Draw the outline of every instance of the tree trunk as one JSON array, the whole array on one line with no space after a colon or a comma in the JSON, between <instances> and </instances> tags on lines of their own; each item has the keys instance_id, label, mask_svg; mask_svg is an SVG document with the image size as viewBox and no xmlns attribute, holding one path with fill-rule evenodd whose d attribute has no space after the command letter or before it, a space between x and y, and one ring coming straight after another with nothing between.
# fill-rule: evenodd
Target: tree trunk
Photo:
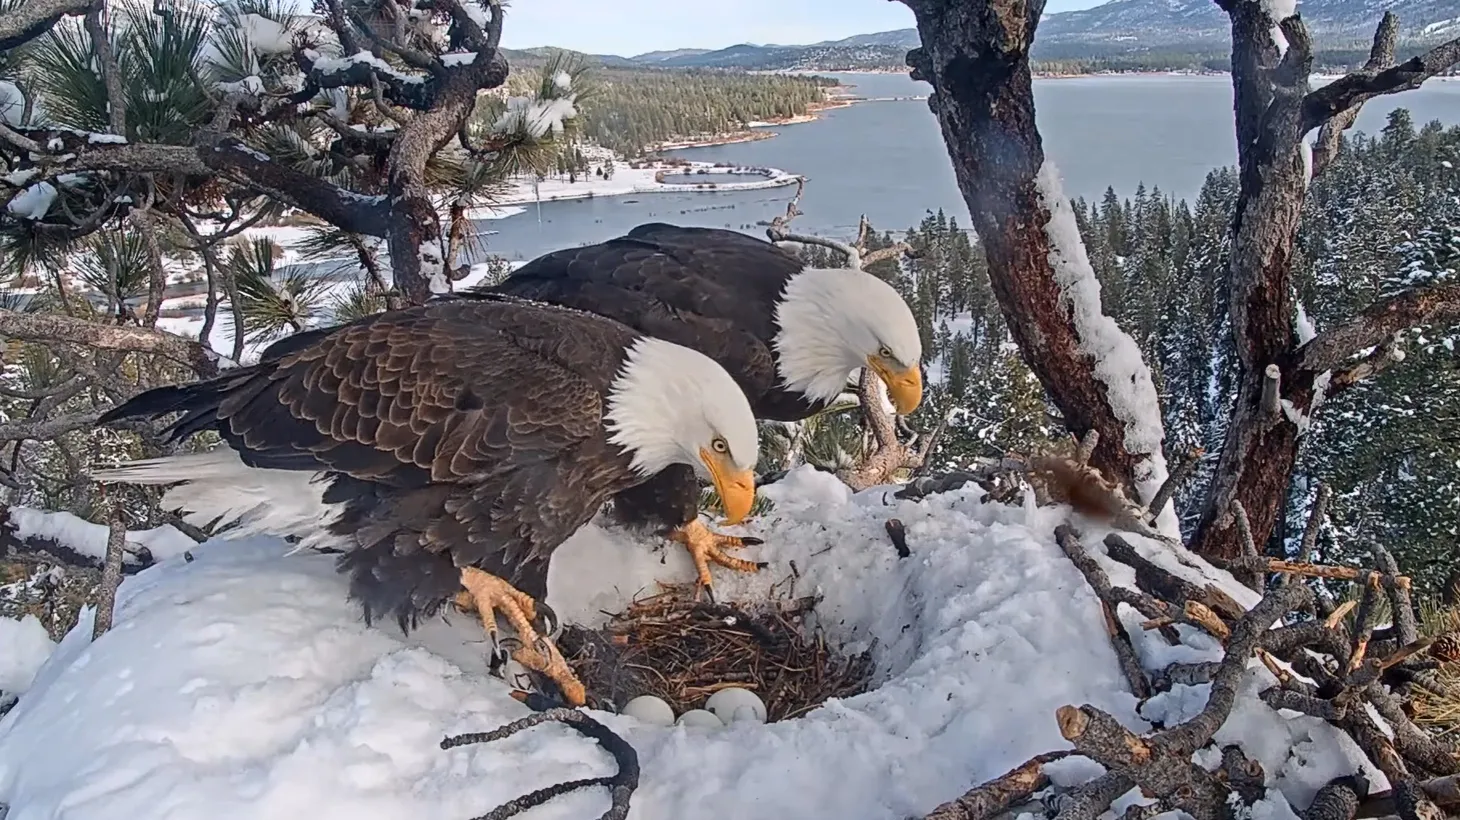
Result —
<instances>
[{"instance_id":1,"label":"tree trunk","mask_svg":"<svg viewBox=\"0 0 1460 820\"><path fill-rule=\"evenodd\" d=\"M987 253L990 281L1002 312L1025 360L1060 410L1069 430L1082 436L1091 429L1099 432L1099 442L1091 463L1122 486L1133 499L1141 464L1148 456L1165 464L1158 445L1154 454L1134 453L1127 446L1127 420L1118 417L1096 368L1097 363L1083 348L1051 260L1050 215L1035 181L1045 161L1035 117L1029 50L1044 4L1038 0L989 0L980 3L949 0L904 0L915 12L922 46L907 55L914 77L934 86L928 103L938 119L955 174L975 228Z\"/></svg>"},{"instance_id":2,"label":"tree trunk","mask_svg":"<svg viewBox=\"0 0 1460 820\"><path fill-rule=\"evenodd\" d=\"M1240 190L1233 227L1229 309L1235 346L1242 368L1234 412L1191 547L1202 556L1229 559L1242 555L1242 544L1233 517L1233 502L1240 502L1248 515L1255 543L1266 543L1282 510L1298 451L1299 427L1286 417L1280 402L1305 415L1311 410L1315 373L1301 368L1294 352L1299 345L1294 327L1295 307L1290 270L1307 184L1300 144L1304 132L1302 111L1311 59L1307 34L1296 18L1282 28L1289 48L1281 58L1272 38L1274 22L1256 1L1238 0L1227 8L1232 20L1234 97L1239 141ZM1276 402L1263 403L1271 366L1277 367Z\"/></svg>"}]
</instances>

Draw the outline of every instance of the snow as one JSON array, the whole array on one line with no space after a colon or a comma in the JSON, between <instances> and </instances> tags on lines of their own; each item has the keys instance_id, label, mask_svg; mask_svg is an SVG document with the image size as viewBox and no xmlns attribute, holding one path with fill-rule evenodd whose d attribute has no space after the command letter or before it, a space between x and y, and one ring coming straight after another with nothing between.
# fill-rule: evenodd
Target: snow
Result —
<instances>
[{"instance_id":1,"label":"snow","mask_svg":"<svg viewBox=\"0 0 1460 820\"><path fill-rule=\"evenodd\" d=\"M508 97L506 109L492 126L494 132L500 134L511 134L524 133L532 139L540 139L550 131L555 135L563 133L566 121L577 116L574 94L548 100L521 96Z\"/></svg>"},{"instance_id":2,"label":"snow","mask_svg":"<svg viewBox=\"0 0 1460 820\"><path fill-rule=\"evenodd\" d=\"M364 627L330 555L294 554L281 539L251 538L199 546L192 562L172 559L126 579L119 591L115 627L93 644L87 615L61 643L0 729L0 802L11 806L8 820L220 817L396 818L473 816L551 782L608 774L614 764L595 744L560 726L542 726L505 741L442 751L443 735L493 729L528 713L484 667L482 636L475 618L450 612L405 638L392 624ZM643 776L631 809L636 819L794 817L807 820L914 817L1041 752L1065 747L1052 715L1063 704L1088 704L1109 712L1134 731L1149 731L1124 683L1106 637L1098 600L1052 539L1067 510L983 504L975 488L916 502L895 500L885 487L852 494L804 466L763 491L779 500L772 512L738 529L767 539L746 552L771 564L755 576L717 571L717 593L727 600L753 601L798 570L793 595L822 594L816 617L831 641L855 651L876 641L877 688L775 724L738 723L715 731L647 725L631 717L592 712L636 747ZM547 600L566 622L595 622L659 580L692 578L688 553L594 522L581 530L554 555ZM1240 704L1218 739L1236 743L1265 765L1271 794L1301 798L1329 779L1358 769L1352 743L1305 718L1276 714L1252 696L1272 679L1253 659ZM1134 547L1189 576L1217 583L1246 603L1256 598L1228 575L1157 542L1131 537ZM532 813L541 820L595 817L608 803L597 790L553 801ZM1201 708L1203 687L1182 687L1151 707L1169 717ZM1129 583L1133 572L1103 555L1100 530L1088 526L1083 541L1116 583ZM1077 757L1050 768L1056 783L1079 783L1100 770ZM1147 665L1164 664L1176 649L1157 642L1158 633L1134 629ZM905 522L912 557L899 560L883 529L891 516ZM1209 638L1189 632L1188 656L1216 651Z\"/></svg>"},{"instance_id":3,"label":"snow","mask_svg":"<svg viewBox=\"0 0 1460 820\"><path fill-rule=\"evenodd\" d=\"M457 52L453 53L442 54L441 58L443 65L450 67L459 66L472 65L475 61L477 57L477 52Z\"/></svg>"},{"instance_id":4,"label":"snow","mask_svg":"<svg viewBox=\"0 0 1460 820\"><path fill-rule=\"evenodd\" d=\"M51 183L42 181L25 189L13 197L8 204L7 210L20 219L41 220L48 214L57 196L57 189Z\"/></svg>"},{"instance_id":5,"label":"snow","mask_svg":"<svg viewBox=\"0 0 1460 820\"><path fill-rule=\"evenodd\" d=\"M103 133L90 133L87 140L91 144L126 144L127 140L125 136L115 134Z\"/></svg>"},{"instance_id":6,"label":"snow","mask_svg":"<svg viewBox=\"0 0 1460 820\"><path fill-rule=\"evenodd\" d=\"M1150 502L1168 476L1162 448L1164 433L1156 387L1138 345L1101 308L1100 286L1086 252L1071 205L1063 193L1058 171L1051 160L1046 159L1036 180L1051 217L1046 229L1050 242L1050 260L1064 299L1071 307L1080 344L1094 362L1094 377L1106 386L1107 399L1115 416L1124 423L1126 432L1124 444L1129 453L1146 456L1137 466L1136 485L1141 501ZM1179 526L1173 505L1167 504L1155 523L1163 534L1179 538Z\"/></svg>"},{"instance_id":7,"label":"snow","mask_svg":"<svg viewBox=\"0 0 1460 820\"><path fill-rule=\"evenodd\" d=\"M247 13L239 17L239 24L256 54L264 55L277 55L291 53L293 46L291 33L285 25L257 14Z\"/></svg>"},{"instance_id":8,"label":"snow","mask_svg":"<svg viewBox=\"0 0 1460 820\"><path fill-rule=\"evenodd\" d=\"M99 559L105 557L109 531L106 526L89 522L69 512L53 512L21 507L10 507L8 516L17 538L34 538L51 540L68 547L83 555ZM195 541L170 525L163 525L152 529L129 531L126 538L128 546L148 548L156 561L178 556L198 546Z\"/></svg>"},{"instance_id":9,"label":"snow","mask_svg":"<svg viewBox=\"0 0 1460 820\"><path fill-rule=\"evenodd\" d=\"M1317 334L1316 327L1307 313L1303 304L1300 302L1296 304L1295 331L1300 345L1312 340Z\"/></svg>"},{"instance_id":10,"label":"snow","mask_svg":"<svg viewBox=\"0 0 1460 820\"><path fill-rule=\"evenodd\" d=\"M1297 0L1261 0L1262 8L1274 22L1278 23L1296 14Z\"/></svg>"},{"instance_id":11,"label":"snow","mask_svg":"<svg viewBox=\"0 0 1460 820\"><path fill-rule=\"evenodd\" d=\"M461 5L468 17L478 26L485 29L490 21L490 17L483 5L479 0L466 0Z\"/></svg>"},{"instance_id":12,"label":"snow","mask_svg":"<svg viewBox=\"0 0 1460 820\"><path fill-rule=\"evenodd\" d=\"M572 80L571 76L568 72L562 71L554 73L553 80L554 87L558 90L565 93L571 90Z\"/></svg>"},{"instance_id":13,"label":"snow","mask_svg":"<svg viewBox=\"0 0 1460 820\"><path fill-rule=\"evenodd\" d=\"M25 101L24 96L18 87L10 81L0 80L0 123L13 127L24 127L24 115Z\"/></svg>"},{"instance_id":14,"label":"snow","mask_svg":"<svg viewBox=\"0 0 1460 820\"><path fill-rule=\"evenodd\" d=\"M494 199L496 206L525 204L540 201L566 200L593 197L635 195L665 192L688 193L716 193L777 188L794 185L800 177L780 169L743 167L718 167L711 163L693 162L688 165L646 161L636 168L625 162L616 161L612 178L604 179L591 172L572 182L565 178L551 178L536 182L530 175L512 178L512 190ZM744 182L716 182L712 187L660 182L659 175L692 175L701 170L711 173L746 177Z\"/></svg>"},{"instance_id":15,"label":"snow","mask_svg":"<svg viewBox=\"0 0 1460 820\"><path fill-rule=\"evenodd\" d=\"M229 93L241 91L256 95L264 93L265 89L261 78L256 75L249 75L242 80L235 82L222 82L218 83L218 87L226 93Z\"/></svg>"},{"instance_id":16,"label":"snow","mask_svg":"<svg viewBox=\"0 0 1460 820\"><path fill-rule=\"evenodd\" d=\"M1313 165L1314 165L1312 144L1303 139L1300 143L1301 156L1303 164L1304 184L1305 188L1312 183L1313 172Z\"/></svg>"},{"instance_id":17,"label":"snow","mask_svg":"<svg viewBox=\"0 0 1460 820\"><path fill-rule=\"evenodd\" d=\"M22 619L0 618L0 705L8 697L24 694L31 686L36 674L53 652L55 645L36 615L27 615Z\"/></svg>"}]
</instances>

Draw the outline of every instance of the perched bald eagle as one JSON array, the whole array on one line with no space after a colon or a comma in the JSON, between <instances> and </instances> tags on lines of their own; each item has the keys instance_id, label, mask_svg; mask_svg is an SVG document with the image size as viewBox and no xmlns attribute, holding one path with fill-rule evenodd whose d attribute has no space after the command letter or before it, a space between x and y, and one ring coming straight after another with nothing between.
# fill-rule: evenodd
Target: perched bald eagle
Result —
<instances>
[{"instance_id":1,"label":"perched bald eagle","mask_svg":"<svg viewBox=\"0 0 1460 820\"><path fill-rule=\"evenodd\" d=\"M552 552L597 512L607 499L675 465L703 476L719 490L731 521L743 519L753 500L758 441L755 420L744 395L722 367L694 350L639 333L600 315L502 297L429 303L287 338L267 348L260 362L199 383L150 389L108 412L100 422L182 413L169 429L172 441L214 429L226 444L207 453L141 461L93 474L99 480L151 484L187 482L167 491L162 502L196 524L238 522L224 538L264 533L303 536L301 547L333 547L343 551L338 564L367 619L391 613L405 630L452 599L481 613L484 626L495 639L495 613L504 615L523 639L516 660L556 681L570 704L582 704L584 691L553 645L533 628Z\"/></svg>"},{"instance_id":2,"label":"perched bald eagle","mask_svg":"<svg viewBox=\"0 0 1460 820\"><path fill-rule=\"evenodd\" d=\"M757 419L799 421L825 408L841 394L853 369L868 367L880 377L898 414L912 413L922 400L921 342L912 311L891 285L861 270L807 268L798 256L773 244L736 231L648 223L603 243L553 252L533 260L493 287L465 291L460 295L505 294L596 312L650 335L692 348L719 362L743 388ZM690 549L702 587L711 589L710 561L735 570L753 571L757 565L726 555L721 548L760 542L713 533L698 520L699 487L689 467L674 467L614 497L614 511L624 523L657 526Z\"/></svg>"}]
</instances>

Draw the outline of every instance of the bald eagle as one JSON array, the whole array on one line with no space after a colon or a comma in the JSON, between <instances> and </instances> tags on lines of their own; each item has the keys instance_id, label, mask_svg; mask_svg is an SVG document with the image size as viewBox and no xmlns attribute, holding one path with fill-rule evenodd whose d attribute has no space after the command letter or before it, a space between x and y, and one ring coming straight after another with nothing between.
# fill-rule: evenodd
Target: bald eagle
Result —
<instances>
[{"instance_id":1,"label":"bald eagle","mask_svg":"<svg viewBox=\"0 0 1460 820\"><path fill-rule=\"evenodd\" d=\"M261 533L303 536L300 548L331 547L342 551L336 568L349 577L349 596L362 605L364 618L393 614L405 631L452 599L478 612L495 645L496 613L500 612L522 637L516 660L556 681L569 704L582 705L584 690L553 645L533 627L545 589L550 555L612 496L678 465L711 481L725 500L729 520L740 521L753 504L757 427L746 398L723 368L695 350L645 335L600 315L504 297L466 301L440 301L295 335L269 346L259 362L198 383L150 389L104 414L100 422L182 413L168 430L174 442L206 429L218 432L225 444L209 452L141 461L93 474L99 480L159 485L186 481L163 495L165 508L186 510L189 523L238 523L224 538Z\"/></svg>"},{"instance_id":2,"label":"bald eagle","mask_svg":"<svg viewBox=\"0 0 1460 820\"><path fill-rule=\"evenodd\" d=\"M461 295L505 294L596 312L644 333L698 350L721 364L743 389L758 419L798 422L824 409L843 392L851 371L867 366L884 382L897 413L907 415L917 408L922 398L921 341L913 314L896 290L878 277L860 270L808 268L798 256L771 243L736 231L649 223L602 243L552 252L531 261L494 286L464 291ZM614 496L614 513L626 524L657 527L688 548L696 564L699 585L712 593L710 562L741 571L755 571L757 565L726 555L722 549L760 541L712 533L698 518L699 487L690 468L677 466Z\"/></svg>"}]
</instances>

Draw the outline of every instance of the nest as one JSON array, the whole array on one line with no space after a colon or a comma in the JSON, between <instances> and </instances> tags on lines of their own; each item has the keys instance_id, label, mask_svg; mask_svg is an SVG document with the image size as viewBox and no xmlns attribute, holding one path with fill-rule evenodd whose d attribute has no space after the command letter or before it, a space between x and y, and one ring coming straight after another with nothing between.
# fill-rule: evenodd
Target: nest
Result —
<instances>
[{"instance_id":1,"label":"nest","mask_svg":"<svg viewBox=\"0 0 1460 820\"><path fill-rule=\"evenodd\" d=\"M832 697L849 697L869 689L873 668L872 648L850 657L829 646L820 630L808 630L803 622L819 600L811 597L772 602L752 613L735 606L694 601L693 585L666 587L666 592L636 601L598 630L568 625L557 640L561 651L587 689L589 706L614 711L640 695L654 695L666 701L677 714L703 706L710 695L723 688L738 687L755 692L767 706L769 722L799 717Z\"/></svg>"}]
</instances>

